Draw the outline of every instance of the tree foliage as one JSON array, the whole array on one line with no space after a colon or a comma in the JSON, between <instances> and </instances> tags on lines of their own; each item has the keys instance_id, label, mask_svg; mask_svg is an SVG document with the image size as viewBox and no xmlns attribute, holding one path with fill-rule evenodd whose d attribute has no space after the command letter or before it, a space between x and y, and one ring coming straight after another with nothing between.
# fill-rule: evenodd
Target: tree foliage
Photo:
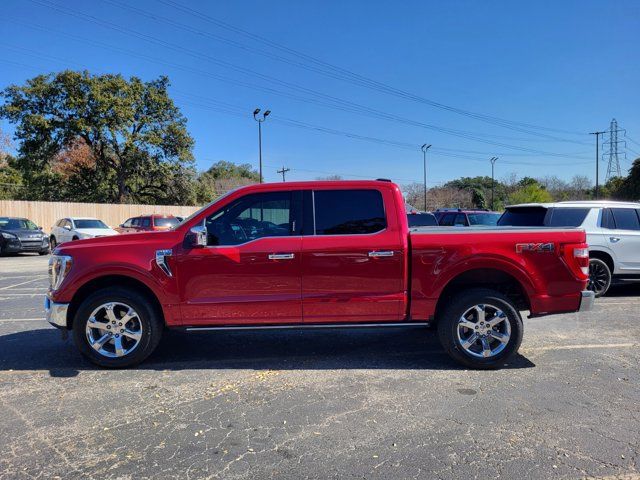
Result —
<instances>
[{"instance_id":1,"label":"tree foliage","mask_svg":"<svg viewBox=\"0 0 640 480\"><path fill-rule=\"evenodd\" d=\"M222 195L235 188L241 186L259 182L259 174L250 164L242 164L238 165L227 161L219 161L207 170L199 175L196 195L198 203L207 203L218 196Z\"/></svg>"},{"instance_id":2,"label":"tree foliage","mask_svg":"<svg viewBox=\"0 0 640 480\"><path fill-rule=\"evenodd\" d=\"M11 85L2 92L5 101L0 110L0 115L16 125L15 136L19 143L17 165L23 176L31 197L51 200L84 195L93 201L147 203L192 203L196 200L191 186L195 173L191 151L194 143L186 128L186 120L169 96L167 90L170 81L164 76L146 83L136 77L126 79L120 75L92 75L88 72L63 71L57 74L40 75L27 81L24 86ZM86 162L77 162L72 158L78 156L77 148L86 148ZM61 168L66 162L70 168Z\"/></svg>"}]
</instances>

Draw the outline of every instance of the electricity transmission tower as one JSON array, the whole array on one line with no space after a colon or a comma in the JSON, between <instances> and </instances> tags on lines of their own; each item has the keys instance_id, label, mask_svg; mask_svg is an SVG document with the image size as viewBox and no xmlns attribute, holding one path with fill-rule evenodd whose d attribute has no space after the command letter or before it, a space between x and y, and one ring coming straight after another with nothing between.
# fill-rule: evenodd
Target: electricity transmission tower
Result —
<instances>
[{"instance_id":1,"label":"electricity transmission tower","mask_svg":"<svg viewBox=\"0 0 640 480\"><path fill-rule=\"evenodd\" d=\"M626 141L622 140L618 140L618 133L622 132L626 134L626 130L618 128L618 124L615 118L610 122L609 134L609 138L603 143L603 147L608 150L603 151L603 160L608 159L608 165L605 179L605 183L614 177L618 177L622 176L620 164L620 157L626 160L626 152L619 152L620 147L618 146L622 144L622 149L626 148Z\"/></svg>"}]
</instances>

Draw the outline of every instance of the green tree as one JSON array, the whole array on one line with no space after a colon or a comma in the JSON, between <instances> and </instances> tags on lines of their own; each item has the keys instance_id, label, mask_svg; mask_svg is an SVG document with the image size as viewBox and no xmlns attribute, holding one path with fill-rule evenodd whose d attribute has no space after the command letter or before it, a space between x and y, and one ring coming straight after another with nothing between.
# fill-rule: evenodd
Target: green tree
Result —
<instances>
[{"instance_id":1,"label":"green tree","mask_svg":"<svg viewBox=\"0 0 640 480\"><path fill-rule=\"evenodd\" d=\"M249 164L237 164L225 161L219 161L213 165L207 170L199 175L197 182L197 191L196 195L198 204L206 203L236 187L259 182L259 173Z\"/></svg>"},{"instance_id":2,"label":"green tree","mask_svg":"<svg viewBox=\"0 0 640 480\"><path fill-rule=\"evenodd\" d=\"M508 199L507 198L509 204L534 203L540 203L551 202L553 199L550 193L542 186L536 182L524 186L509 194Z\"/></svg>"},{"instance_id":3,"label":"green tree","mask_svg":"<svg viewBox=\"0 0 640 480\"><path fill-rule=\"evenodd\" d=\"M146 83L136 77L126 79L120 75L92 75L88 72L63 71L57 74L40 75L27 81L23 86L11 85L2 92L5 101L0 110L0 115L16 125L15 137L19 143L17 163L31 192L39 198L49 198L57 192L65 192L60 187L61 176L52 169L52 162L59 153L81 139L90 149L95 161L95 167L86 166L76 173L84 179L89 177L93 180L89 186L103 201L120 203L132 202L184 203L195 200L190 188L183 188L195 177L192 153L193 141L186 129L186 120L169 96L167 90L169 82L166 76ZM82 186L72 185L71 192Z\"/></svg>"},{"instance_id":4,"label":"green tree","mask_svg":"<svg viewBox=\"0 0 640 480\"><path fill-rule=\"evenodd\" d=\"M19 170L14 167L15 159L6 153L0 159L0 200L15 199L21 198L23 186L23 180Z\"/></svg>"},{"instance_id":5,"label":"green tree","mask_svg":"<svg viewBox=\"0 0 640 480\"><path fill-rule=\"evenodd\" d=\"M634 160L629 172L628 176L622 179L619 183L615 192L613 192L613 196L619 199L625 200L640 201L640 157Z\"/></svg>"}]
</instances>

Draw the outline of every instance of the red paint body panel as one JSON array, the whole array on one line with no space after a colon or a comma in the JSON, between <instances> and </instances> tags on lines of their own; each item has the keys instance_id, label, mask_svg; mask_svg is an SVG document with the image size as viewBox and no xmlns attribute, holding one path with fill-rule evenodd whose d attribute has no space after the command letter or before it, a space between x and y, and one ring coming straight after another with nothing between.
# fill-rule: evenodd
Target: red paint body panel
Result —
<instances>
[{"instance_id":1,"label":"red paint body panel","mask_svg":"<svg viewBox=\"0 0 640 480\"><path fill-rule=\"evenodd\" d=\"M578 310L587 277L568 264L569 255L562 255L566 245L579 245L585 243L585 232L576 230L514 229L452 229L433 227L409 234L402 193L394 183L379 181L340 181L336 182L300 182L254 185L238 189L198 212L171 231L131 234L77 241L59 246L55 253L73 256L73 266L60 288L50 294L54 302L69 303L81 286L94 279L109 275L127 276L146 285L159 300L168 326L185 326L357 322L424 320L432 317L443 289L460 274L479 269L496 269L516 278L528 298L533 315ZM263 192L323 189L376 189L382 193L388 228L378 233L362 235L308 235L261 238L236 246L192 248L184 240L191 228L202 223L205 218L244 195ZM553 242L554 250L550 252L516 252L516 243ZM155 256L157 250L172 250L167 262L172 272L171 277L158 267ZM295 258L288 260L270 260L269 254L292 253ZM371 257L368 252L393 251L393 256Z\"/></svg>"}]
</instances>

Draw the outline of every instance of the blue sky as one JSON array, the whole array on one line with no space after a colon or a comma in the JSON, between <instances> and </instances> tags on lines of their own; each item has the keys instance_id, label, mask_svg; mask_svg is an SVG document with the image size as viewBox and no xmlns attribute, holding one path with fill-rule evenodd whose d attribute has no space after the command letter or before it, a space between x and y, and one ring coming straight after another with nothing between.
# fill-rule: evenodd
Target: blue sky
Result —
<instances>
[{"instance_id":1,"label":"blue sky","mask_svg":"<svg viewBox=\"0 0 640 480\"><path fill-rule=\"evenodd\" d=\"M256 106L273 112L264 125L264 170L266 180L279 180L276 170L283 165L291 169L287 179L309 179L336 173L348 178L389 177L403 184L422 180L421 143L434 145L428 156L428 176L431 186L456 177L490 174L489 157L498 156L496 175L499 179L510 173L535 176L554 175L567 179L578 173L594 178L594 138L586 133L606 129L614 116L630 138L640 143L640 1L575 1L552 2L408 1L404 2L352 1L188 2L184 0L98 0L91 2L72 0L10 0L4 3L0 24L0 87L22 82L39 73L70 68L135 75L148 80L165 74L171 79L171 93L188 120L188 128L196 141L195 154L199 170L219 160L257 165L257 126L250 114ZM626 161L621 157L623 171L628 168L640 145L627 139ZM399 146L348 137L344 133L396 142ZM506 119L507 123L476 119L465 112ZM290 120L321 127L323 131L291 126ZM318 60L349 71L337 73ZM436 108L424 100L442 103L446 108ZM463 110L463 115L449 110L447 106ZM350 82L334 77L348 75ZM377 88L365 88L374 80ZM396 91L410 93L413 100ZM391 86L396 94L384 93Z\"/></svg>"}]
</instances>

